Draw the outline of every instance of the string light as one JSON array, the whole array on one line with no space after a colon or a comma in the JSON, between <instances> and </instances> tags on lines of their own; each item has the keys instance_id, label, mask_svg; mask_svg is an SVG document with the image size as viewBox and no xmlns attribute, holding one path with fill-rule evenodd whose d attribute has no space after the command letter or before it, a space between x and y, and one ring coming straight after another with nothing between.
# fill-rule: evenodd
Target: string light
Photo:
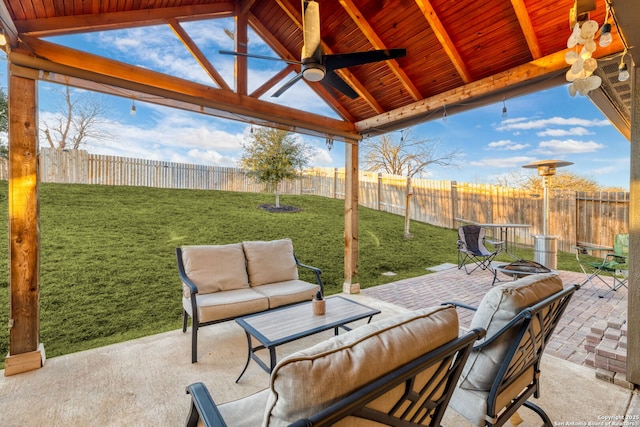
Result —
<instances>
[{"instance_id":1,"label":"string light","mask_svg":"<svg viewBox=\"0 0 640 427\"><path fill-rule=\"evenodd\" d=\"M626 48L622 55L621 60L619 66L619 72L618 79L620 82L624 82L628 80L630 78L630 74L628 70L627 65L624 61L627 52Z\"/></svg>"},{"instance_id":2,"label":"string light","mask_svg":"<svg viewBox=\"0 0 640 427\"><path fill-rule=\"evenodd\" d=\"M503 100L502 117L504 119L508 118L507 117L507 109L506 105L505 100Z\"/></svg>"},{"instance_id":3,"label":"string light","mask_svg":"<svg viewBox=\"0 0 640 427\"><path fill-rule=\"evenodd\" d=\"M331 136L327 135L326 140L326 146L328 151L331 151L333 147L333 139Z\"/></svg>"},{"instance_id":4,"label":"string light","mask_svg":"<svg viewBox=\"0 0 640 427\"><path fill-rule=\"evenodd\" d=\"M132 100L132 104L131 108L130 113L131 116L135 116L136 115L136 111L135 100Z\"/></svg>"},{"instance_id":5,"label":"string light","mask_svg":"<svg viewBox=\"0 0 640 427\"><path fill-rule=\"evenodd\" d=\"M447 116L446 105L447 104L443 105L443 112L442 121L445 122L447 121Z\"/></svg>"},{"instance_id":6,"label":"string light","mask_svg":"<svg viewBox=\"0 0 640 427\"><path fill-rule=\"evenodd\" d=\"M3 29L0 26L0 46L4 46L7 44L7 40Z\"/></svg>"}]
</instances>

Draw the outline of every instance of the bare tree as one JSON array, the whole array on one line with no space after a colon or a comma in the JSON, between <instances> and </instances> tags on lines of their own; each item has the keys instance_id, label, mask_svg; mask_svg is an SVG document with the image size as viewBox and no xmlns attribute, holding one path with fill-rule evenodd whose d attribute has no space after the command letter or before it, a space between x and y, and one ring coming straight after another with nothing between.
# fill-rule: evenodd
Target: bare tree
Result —
<instances>
[{"instance_id":1,"label":"bare tree","mask_svg":"<svg viewBox=\"0 0 640 427\"><path fill-rule=\"evenodd\" d=\"M71 88L67 85L63 93L64 99L64 104L60 109L59 114L49 123L45 122L41 123L43 135L51 148L66 149L71 149L76 150L82 147L88 140L105 140L110 139L111 135L107 132L100 125L107 122L104 118L106 112L104 107L93 99L82 95L72 97Z\"/></svg>"},{"instance_id":2,"label":"bare tree","mask_svg":"<svg viewBox=\"0 0 640 427\"><path fill-rule=\"evenodd\" d=\"M549 180L549 190L566 190L590 192L601 191L602 187L593 179L579 175L569 171L558 171L558 173ZM535 192L543 192L543 182L542 177L535 175L530 175L525 177L524 180L520 183L519 187Z\"/></svg>"},{"instance_id":3,"label":"bare tree","mask_svg":"<svg viewBox=\"0 0 640 427\"><path fill-rule=\"evenodd\" d=\"M411 127L400 132L400 139L397 143L390 134L384 134L377 140L365 142L363 147L365 168L369 170L395 175L407 176L404 234L405 238L411 238L410 227L410 211L413 192L410 179L425 172L430 165L449 166L453 165L458 156L458 149L441 152L439 140L418 139L411 137Z\"/></svg>"},{"instance_id":4,"label":"bare tree","mask_svg":"<svg viewBox=\"0 0 640 427\"><path fill-rule=\"evenodd\" d=\"M452 166L459 154L457 149L449 151L441 151L440 141L427 139L415 139L411 134L412 128L401 131L399 141L394 140L393 134L385 134L376 140L367 140L363 146L365 169L390 174L411 177L417 176L425 172L430 165Z\"/></svg>"}]
</instances>

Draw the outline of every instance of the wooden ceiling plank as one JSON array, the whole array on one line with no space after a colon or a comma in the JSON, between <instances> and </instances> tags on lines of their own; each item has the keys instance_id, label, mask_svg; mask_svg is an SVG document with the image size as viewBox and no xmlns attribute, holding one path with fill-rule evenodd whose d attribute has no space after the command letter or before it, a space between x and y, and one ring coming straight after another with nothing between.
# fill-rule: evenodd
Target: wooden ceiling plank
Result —
<instances>
[{"instance_id":1,"label":"wooden ceiling plank","mask_svg":"<svg viewBox=\"0 0 640 427\"><path fill-rule=\"evenodd\" d=\"M449 58L459 74L464 83L468 83L473 80L472 76L445 28L429 0L414 0L420 9Z\"/></svg>"},{"instance_id":2,"label":"wooden ceiling plank","mask_svg":"<svg viewBox=\"0 0 640 427\"><path fill-rule=\"evenodd\" d=\"M185 47L192 55L200 65L207 73L215 84L220 88L226 90L231 90L231 89L224 79L206 57L193 40L179 23L176 19L172 18L166 21L174 33L181 41Z\"/></svg>"},{"instance_id":3,"label":"wooden ceiling plank","mask_svg":"<svg viewBox=\"0 0 640 427\"><path fill-rule=\"evenodd\" d=\"M352 123L286 107L186 80L167 75L151 70L139 67L36 39L27 38L29 50L12 51L9 59L12 63L24 67L59 73L154 95L182 101L235 114L241 117L251 117L301 129L319 132L350 140L359 140L360 136L356 134ZM32 56L31 51L35 53L37 57Z\"/></svg>"},{"instance_id":4,"label":"wooden ceiling plank","mask_svg":"<svg viewBox=\"0 0 640 427\"><path fill-rule=\"evenodd\" d=\"M163 25L167 19L175 18L180 21L221 17L229 17L233 15L235 6L233 1L226 2L188 6L159 8L97 14L62 16L14 21L20 34L44 37L48 36L100 31L154 25Z\"/></svg>"},{"instance_id":5,"label":"wooden ceiling plank","mask_svg":"<svg viewBox=\"0 0 640 427\"><path fill-rule=\"evenodd\" d=\"M524 0L511 0L511 3L515 12L530 51L534 60L542 57L542 51L532 23L527 9Z\"/></svg>"},{"instance_id":6,"label":"wooden ceiling plank","mask_svg":"<svg viewBox=\"0 0 640 427\"><path fill-rule=\"evenodd\" d=\"M362 134L372 132L379 133L387 127L392 127L398 122L414 120L427 116L434 111L449 105L452 105L475 98L504 90L509 87L569 68L564 58L567 50L563 50L483 79L455 88L406 106L355 123L357 131ZM620 53L624 48L620 41L605 48L598 48L594 57L604 57Z\"/></svg>"},{"instance_id":7,"label":"wooden ceiling plank","mask_svg":"<svg viewBox=\"0 0 640 427\"><path fill-rule=\"evenodd\" d=\"M339 2L366 37L375 49L383 50L388 48L368 22L363 16L361 12L352 0L339 0ZM413 83L396 60L385 61L391 70L414 101L422 99L423 97L419 90Z\"/></svg>"}]
</instances>

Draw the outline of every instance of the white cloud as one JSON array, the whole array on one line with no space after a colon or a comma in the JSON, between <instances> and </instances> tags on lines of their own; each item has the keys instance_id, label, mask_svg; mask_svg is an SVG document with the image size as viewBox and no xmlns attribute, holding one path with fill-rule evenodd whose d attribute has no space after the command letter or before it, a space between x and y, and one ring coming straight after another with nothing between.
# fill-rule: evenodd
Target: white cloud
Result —
<instances>
[{"instance_id":1,"label":"white cloud","mask_svg":"<svg viewBox=\"0 0 640 427\"><path fill-rule=\"evenodd\" d=\"M517 143L510 140L501 140L499 141L490 142L487 146L487 149L492 150L504 150L513 151L520 150L526 148L530 146L530 144Z\"/></svg>"},{"instance_id":2,"label":"white cloud","mask_svg":"<svg viewBox=\"0 0 640 427\"><path fill-rule=\"evenodd\" d=\"M546 137L551 136L551 137L574 136L578 136L591 135L594 133L583 127L574 127L569 129L546 129L545 131L537 132L536 135L542 137Z\"/></svg>"},{"instance_id":3,"label":"white cloud","mask_svg":"<svg viewBox=\"0 0 640 427\"><path fill-rule=\"evenodd\" d=\"M511 168L520 167L525 164L529 163L535 160L535 158L526 156L515 156L517 157L503 158L487 158L469 162L469 165L479 167L498 168Z\"/></svg>"},{"instance_id":4,"label":"white cloud","mask_svg":"<svg viewBox=\"0 0 640 427\"><path fill-rule=\"evenodd\" d=\"M573 126L592 127L611 126L610 122L607 120L593 120L577 118L571 118L553 117L546 119L528 120L516 119L503 121L496 129L500 131L521 130L539 129L551 126Z\"/></svg>"},{"instance_id":5,"label":"white cloud","mask_svg":"<svg viewBox=\"0 0 640 427\"><path fill-rule=\"evenodd\" d=\"M538 154L552 155L573 154L588 153L597 151L605 147L605 145L591 141L581 141L570 139L566 140L549 140L540 142L538 148L534 152Z\"/></svg>"}]
</instances>

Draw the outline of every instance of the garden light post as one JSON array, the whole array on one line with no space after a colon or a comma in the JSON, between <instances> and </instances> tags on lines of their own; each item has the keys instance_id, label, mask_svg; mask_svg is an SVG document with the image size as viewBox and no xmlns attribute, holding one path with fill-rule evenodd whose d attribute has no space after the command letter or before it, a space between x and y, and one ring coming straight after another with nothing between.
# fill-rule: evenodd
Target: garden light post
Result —
<instances>
[{"instance_id":1,"label":"garden light post","mask_svg":"<svg viewBox=\"0 0 640 427\"><path fill-rule=\"evenodd\" d=\"M550 182L550 177L556 174L556 168L572 165L572 162L557 160L544 160L525 164L522 168L537 169L538 175L543 178L543 216L542 235L534 235L534 261L543 265L551 269L557 269L557 236L548 235L549 210L548 195L548 190Z\"/></svg>"}]
</instances>

